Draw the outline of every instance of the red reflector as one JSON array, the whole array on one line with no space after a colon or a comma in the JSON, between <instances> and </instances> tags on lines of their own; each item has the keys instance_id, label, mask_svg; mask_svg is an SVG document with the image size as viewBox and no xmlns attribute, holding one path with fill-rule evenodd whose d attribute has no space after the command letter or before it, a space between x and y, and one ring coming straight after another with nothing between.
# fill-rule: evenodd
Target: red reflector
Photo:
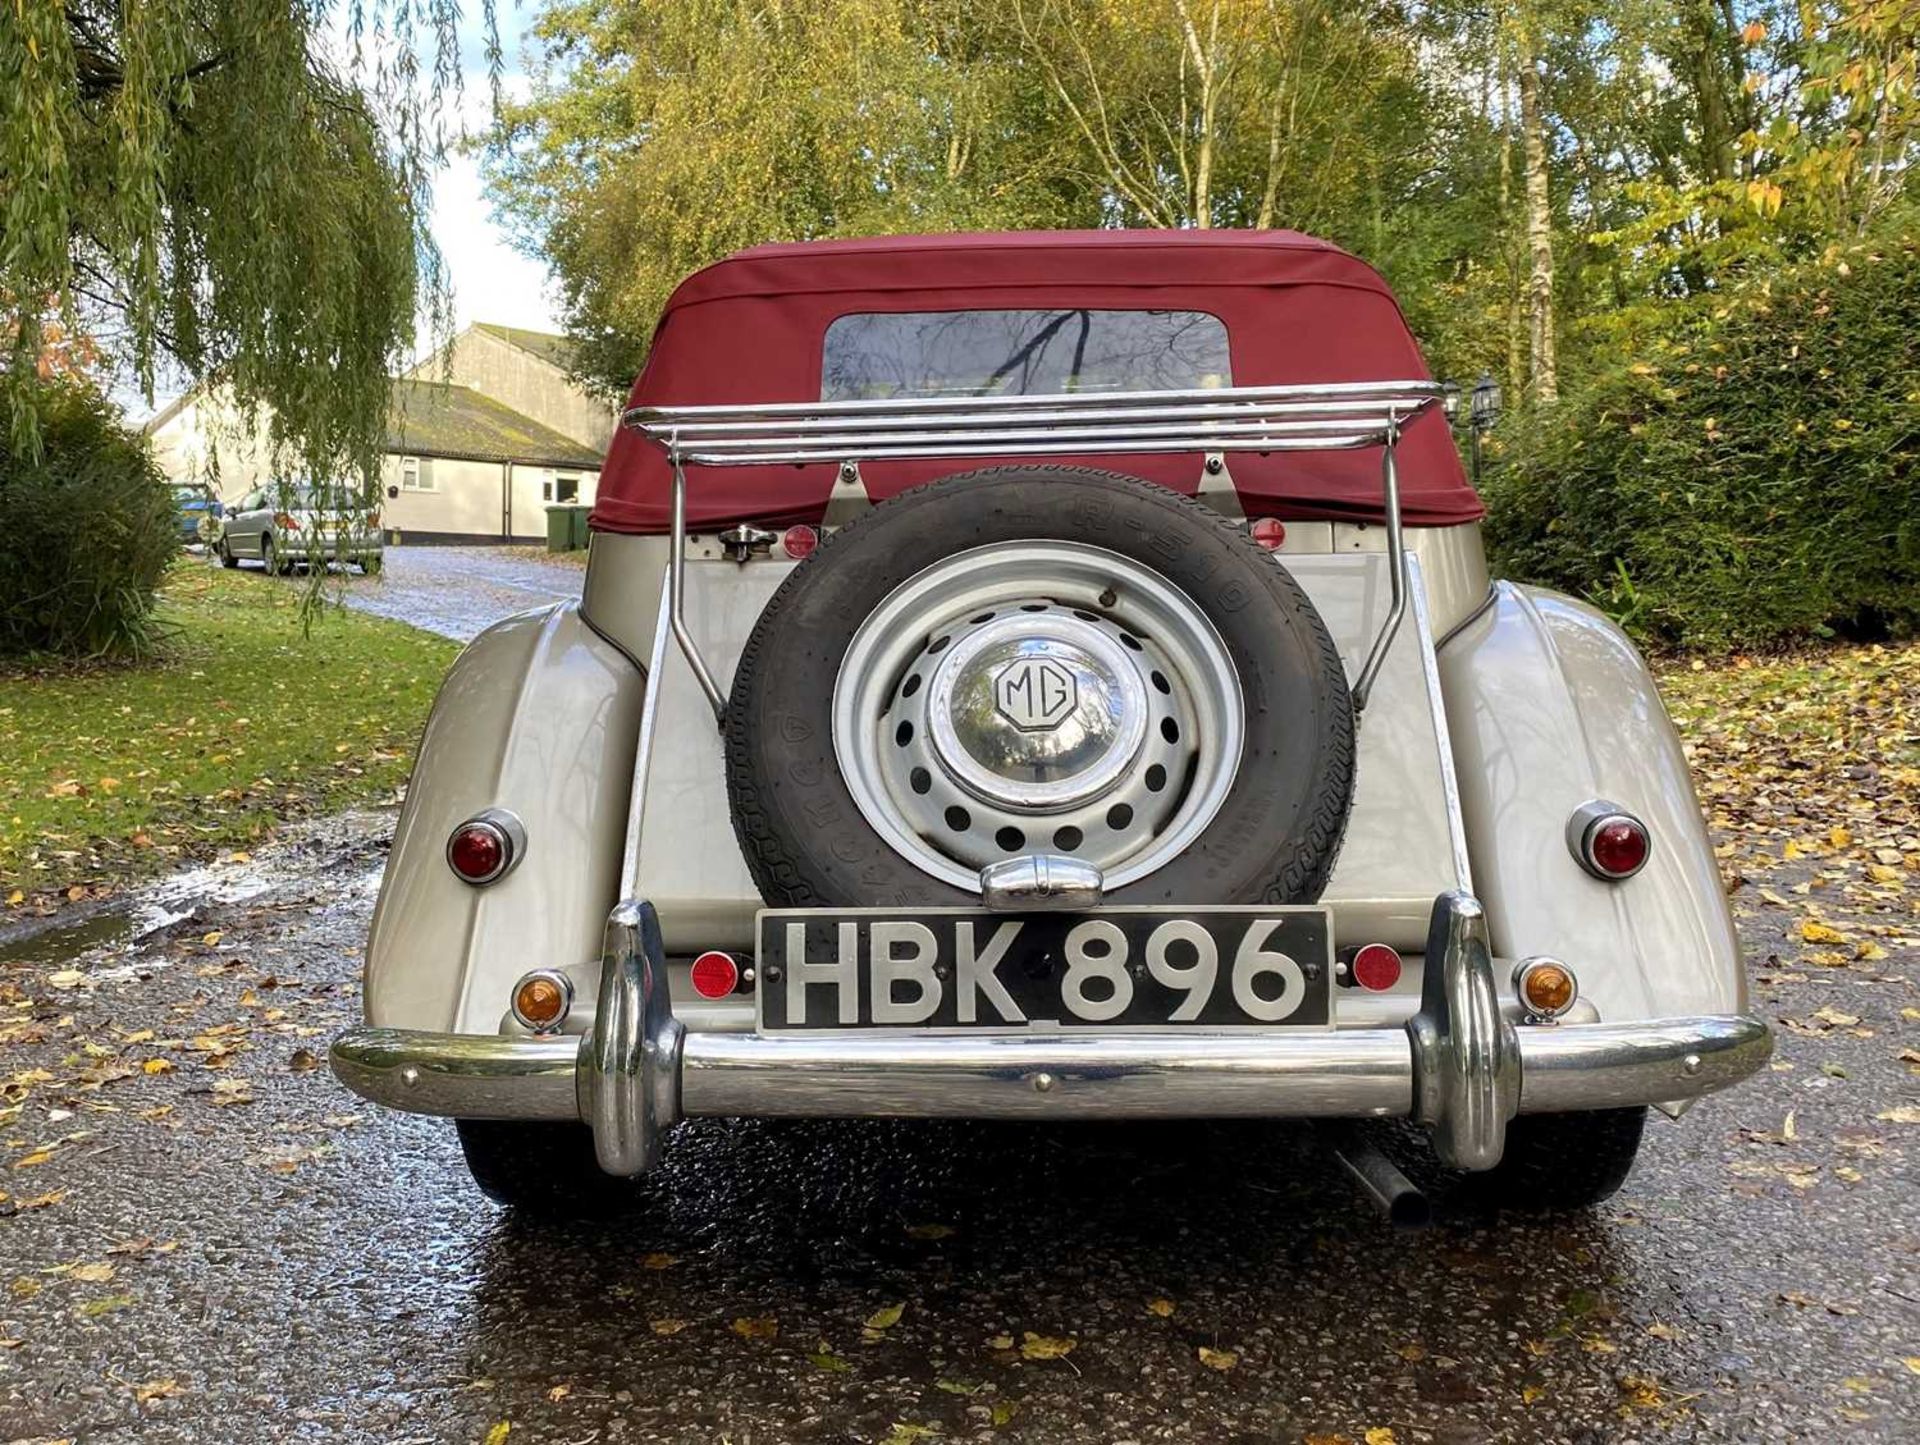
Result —
<instances>
[{"instance_id":1,"label":"red reflector","mask_svg":"<svg viewBox=\"0 0 1920 1445\"><path fill-rule=\"evenodd\" d=\"M1286 529L1280 520L1269 517L1262 517L1253 520L1249 525L1249 533L1253 541L1263 549L1271 551L1279 549L1284 543L1286 538Z\"/></svg>"},{"instance_id":2,"label":"red reflector","mask_svg":"<svg viewBox=\"0 0 1920 1445\"><path fill-rule=\"evenodd\" d=\"M819 533L811 526L799 524L786 528L782 540L783 548L787 556L795 560L804 560L814 552L820 541Z\"/></svg>"},{"instance_id":3,"label":"red reflector","mask_svg":"<svg viewBox=\"0 0 1920 1445\"><path fill-rule=\"evenodd\" d=\"M460 826L450 837L447 852L449 864L460 877L471 883L489 882L503 871L509 859L509 845L503 832L489 823L473 822Z\"/></svg>"},{"instance_id":4,"label":"red reflector","mask_svg":"<svg viewBox=\"0 0 1920 1445\"><path fill-rule=\"evenodd\" d=\"M1370 991L1385 991L1391 989L1400 979L1402 967L1400 956L1391 946L1376 943L1363 946L1354 956L1350 965L1354 980L1360 986Z\"/></svg>"},{"instance_id":5,"label":"red reflector","mask_svg":"<svg viewBox=\"0 0 1920 1445\"><path fill-rule=\"evenodd\" d=\"M1634 819L1619 816L1604 819L1592 829L1588 839L1588 853L1594 867L1609 877L1624 878L1638 871L1645 863L1649 850L1649 838L1643 826Z\"/></svg>"},{"instance_id":6,"label":"red reflector","mask_svg":"<svg viewBox=\"0 0 1920 1445\"><path fill-rule=\"evenodd\" d=\"M739 969L734 959L727 952L709 951L698 956L691 965L690 978L694 991L704 998L717 999L733 994L739 980Z\"/></svg>"}]
</instances>

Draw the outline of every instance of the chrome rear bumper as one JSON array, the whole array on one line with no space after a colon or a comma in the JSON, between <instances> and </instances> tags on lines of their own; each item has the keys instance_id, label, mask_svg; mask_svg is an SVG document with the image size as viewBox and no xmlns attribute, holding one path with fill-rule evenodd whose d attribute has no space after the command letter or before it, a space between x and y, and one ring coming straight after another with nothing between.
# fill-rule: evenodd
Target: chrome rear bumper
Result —
<instances>
[{"instance_id":1,"label":"chrome rear bumper","mask_svg":"<svg viewBox=\"0 0 1920 1445\"><path fill-rule=\"evenodd\" d=\"M1502 1016L1481 906L1470 895L1449 892L1434 905L1421 1009L1405 1029L1227 1034L995 1035L765 1035L685 1031L669 1010L659 925L650 904L625 902L610 917L594 1032L583 1039L461 1035L367 1027L347 1031L332 1046L332 1068L351 1090L382 1105L437 1116L580 1120L592 1127L599 1161L611 1174L638 1174L653 1164L663 1132L685 1116L873 1116L1047 1118L1411 1116L1430 1128L1443 1158L1460 1168L1489 1169L1502 1157L1507 1121L1515 1115L1677 1102L1722 1089L1752 1074L1771 1054L1772 1038L1761 1022L1742 1016L1680 1018L1625 1024L1516 1026Z\"/></svg>"}]
</instances>

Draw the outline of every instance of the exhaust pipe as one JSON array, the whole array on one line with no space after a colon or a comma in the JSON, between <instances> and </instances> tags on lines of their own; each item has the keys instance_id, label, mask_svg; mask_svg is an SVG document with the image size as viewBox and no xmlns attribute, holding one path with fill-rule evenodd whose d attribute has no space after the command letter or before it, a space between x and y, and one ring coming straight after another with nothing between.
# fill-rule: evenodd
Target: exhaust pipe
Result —
<instances>
[{"instance_id":1,"label":"exhaust pipe","mask_svg":"<svg viewBox=\"0 0 1920 1445\"><path fill-rule=\"evenodd\" d=\"M1370 1200L1394 1227L1407 1229L1424 1229L1431 1221L1431 1206L1425 1194L1374 1144L1352 1125L1321 1126L1320 1132L1329 1149Z\"/></svg>"}]
</instances>

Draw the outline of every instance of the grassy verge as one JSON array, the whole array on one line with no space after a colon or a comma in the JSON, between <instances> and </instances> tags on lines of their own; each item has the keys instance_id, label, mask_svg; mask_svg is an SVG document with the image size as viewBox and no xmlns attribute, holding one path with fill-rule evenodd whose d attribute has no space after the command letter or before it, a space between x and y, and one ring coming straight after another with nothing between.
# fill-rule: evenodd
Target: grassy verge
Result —
<instances>
[{"instance_id":1,"label":"grassy verge","mask_svg":"<svg viewBox=\"0 0 1920 1445\"><path fill-rule=\"evenodd\" d=\"M457 647L410 627L339 610L322 610L304 630L297 589L270 586L263 577L182 562L164 586L161 619L174 633L163 659L145 666L0 668L0 896L13 911L84 896L197 857L243 849L286 817L390 797L405 778L432 698Z\"/></svg>"}]
</instances>

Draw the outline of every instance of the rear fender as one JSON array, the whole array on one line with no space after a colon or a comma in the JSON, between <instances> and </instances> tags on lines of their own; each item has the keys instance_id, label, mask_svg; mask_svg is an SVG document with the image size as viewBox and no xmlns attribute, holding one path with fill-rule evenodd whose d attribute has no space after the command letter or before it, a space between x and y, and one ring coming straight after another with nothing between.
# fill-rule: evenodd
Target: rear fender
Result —
<instances>
[{"instance_id":1,"label":"rear fender","mask_svg":"<svg viewBox=\"0 0 1920 1445\"><path fill-rule=\"evenodd\" d=\"M572 602L509 617L482 633L455 661L431 712L374 913L367 953L365 1007L368 1022L379 1026L473 1033L498 1032L513 981L535 966L565 967L598 959L605 920L617 899L628 799L645 687L644 672L622 652L588 627ZM526 843L512 869L495 883L477 888L460 881L444 859L447 837L458 824L487 808L506 809L524 825Z\"/></svg>"},{"instance_id":2,"label":"rear fender","mask_svg":"<svg viewBox=\"0 0 1920 1445\"><path fill-rule=\"evenodd\" d=\"M1547 953L1570 963L1603 1022L1745 1012L1746 983L1734 925L1681 744L1642 658L1618 627L1601 613L1562 595L1500 582L1485 607L1444 642L1438 656L1475 889L1485 907L1494 953L1507 959ZM1582 804L1597 798L1619 804L1646 823L1653 841L1647 865L1629 880L1606 883L1587 874L1573 856L1566 839L1569 816Z\"/></svg>"}]
</instances>

